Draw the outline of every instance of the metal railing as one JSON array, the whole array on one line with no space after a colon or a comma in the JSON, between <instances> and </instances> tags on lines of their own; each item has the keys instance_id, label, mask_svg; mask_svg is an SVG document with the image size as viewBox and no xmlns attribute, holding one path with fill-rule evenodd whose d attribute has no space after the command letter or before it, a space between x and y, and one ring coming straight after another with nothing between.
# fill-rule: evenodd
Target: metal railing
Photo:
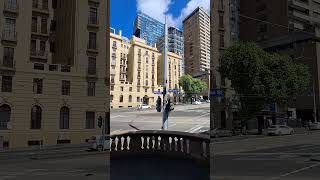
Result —
<instances>
[{"instance_id":1,"label":"metal railing","mask_svg":"<svg viewBox=\"0 0 320 180\"><path fill-rule=\"evenodd\" d=\"M188 158L186 159L199 160L205 163L209 163L210 157L210 137L206 135L194 134L187 133L183 132L167 131L147 130L142 131L126 132L125 133L110 135L110 149L112 157L136 156L141 155L164 155L169 157Z\"/></svg>"},{"instance_id":2,"label":"metal railing","mask_svg":"<svg viewBox=\"0 0 320 180\"><path fill-rule=\"evenodd\" d=\"M30 50L30 54L32 57L43 58L48 58L48 52L44 51L40 51L32 50L31 52Z\"/></svg>"}]
</instances>

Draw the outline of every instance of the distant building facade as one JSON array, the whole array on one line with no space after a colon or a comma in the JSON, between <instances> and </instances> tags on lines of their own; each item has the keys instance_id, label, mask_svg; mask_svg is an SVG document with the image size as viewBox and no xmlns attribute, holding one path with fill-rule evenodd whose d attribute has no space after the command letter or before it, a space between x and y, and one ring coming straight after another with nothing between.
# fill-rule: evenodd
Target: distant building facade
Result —
<instances>
[{"instance_id":1,"label":"distant building facade","mask_svg":"<svg viewBox=\"0 0 320 180\"><path fill-rule=\"evenodd\" d=\"M140 11L139 11L135 20L134 25L134 36L138 37L142 39L146 40L147 45L151 46L155 46L156 42L157 44L158 39L164 35L164 24Z\"/></svg>"},{"instance_id":2,"label":"distant building facade","mask_svg":"<svg viewBox=\"0 0 320 180\"><path fill-rule=\"evenodd\" d=\"M183 20L184 49L185 69L186 74L194 75L200 72L209 72L210 66L210 16L206 10L201 7L199 7Z\"/></svg>"},{"instance_id":3,"label":"distant building facade","mask_svg":"<svg viewBox=\"0 0 320 180\"><path fill-rule=\"evenodd\" d=\"M136 107L141 104L147 104L155 107L158 96L162 97L162 85L161 78L163 75L163 64L161 58L161 54L156 47L147 45L146 40L133 36L130 41L126 38L122 36L121 32L117 34L115 32L111 32L110 36L111 38L110 43L111 47L110 72L111 77L110 81L111 85L110 89L111 103L111 108L119 108ZM169 81L169 89L173 90L175 88L179 89L179 80L182 75L182 71L180 70L182 57L173 53L169 53ZM171 97L176 97L175 93L170 93Z\"/></svg>"}]
</instances>

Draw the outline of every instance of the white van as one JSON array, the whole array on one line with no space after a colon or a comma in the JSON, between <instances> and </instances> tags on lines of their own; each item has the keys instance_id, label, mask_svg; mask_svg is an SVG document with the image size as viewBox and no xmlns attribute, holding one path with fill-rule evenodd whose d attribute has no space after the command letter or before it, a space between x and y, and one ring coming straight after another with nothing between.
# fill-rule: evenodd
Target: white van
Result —
<instances>
[{"instance_id":1,"label":"white van","mask_svg":"<svg viewBox=\"0 0 320 180\"><path fill-rule=\"evenodd\" d=\"M105 135L104 140L102 135L95 135L97 136L93 136L89 141L89 143L92 143L92 147L91 150L99 151L103 151L111 149L110 148L110 144L109 135Z\"/></svg>"}]
</instances>

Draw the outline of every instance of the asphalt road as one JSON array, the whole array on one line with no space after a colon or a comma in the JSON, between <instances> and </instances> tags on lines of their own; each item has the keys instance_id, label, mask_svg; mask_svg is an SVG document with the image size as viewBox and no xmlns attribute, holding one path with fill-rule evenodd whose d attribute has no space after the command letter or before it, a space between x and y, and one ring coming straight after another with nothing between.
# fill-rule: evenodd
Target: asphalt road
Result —
<instances>
[{"instance_id":1,"label":"asphalt road","mask_svg":"<svg viewBox=\"0 0 320 180\"><path fill-rule=\"evenodd\" d=\"M58 158L38 160L30 160L23 162L17 162L15 161L3 163L0 160L0 180L109 180L108 172L109 164L109 154L99 154L97 155L82 156L71 158L73 157L63 158Z\"/></svg>"},{"instance_id":2,"label":"asphalt road","mask_svg":"<svg viewBox=\"0 0 320 180\"><path fill-rule=\"evenodd\" d=\"M129 123L140 130L160 130L162 125L162 113L156 112L155 109L141 111L133 110L132 109L128 110L124 109L125 110L111 110L111 121L110 125L111 129L111 133L114 133L122 131L131 131L136 129L129 126ZM175 106L175 110L170 113L169 118L169 130L175 131L179 131L195 133L200 129L205 127L210 128L210 104L208 103L198 105L183 105Z\"/></svg>"},{"instance_id":3,"label":"asphalt road","mask_svg":"<svg viewBox=\"0 0 320 180\"><path fill-rule=\"evenodd\" d=\"M211 179L216 180L278 180L315 180L320 178L320 162L311 160L313 159L320 159L320 132L314 132L311 134L298 134L290 136L272 137L264 137L240 139L225 139L224 141L212 142L211 148Z\"/></svg>"}]
</instances>

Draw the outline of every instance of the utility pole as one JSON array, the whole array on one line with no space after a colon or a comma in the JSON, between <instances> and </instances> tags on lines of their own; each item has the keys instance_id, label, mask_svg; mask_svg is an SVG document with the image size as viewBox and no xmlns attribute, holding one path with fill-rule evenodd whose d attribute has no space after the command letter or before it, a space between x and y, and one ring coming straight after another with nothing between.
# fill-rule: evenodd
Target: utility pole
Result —
<instances>
[{"instance_id":1,"label":"utility pole","mask_svg":"<svg viewBox=\"0 0 320 180\"><path fill-rule=\"evenodd\" d=\"M166 112L166 106L168 102L167 101L167 95L168 79L167 74L168 76L168 68L167 49L168 40L167 36L168 32L167 28L166 17L165 18L165 22L164 29L165 27L164 42L164 44L165 42L163 51L164 61L164 71L163 88L163 115L162 130L168 130L168 117L167 113L169 113L170 112Z\"/></svg>"}]
</instances>

